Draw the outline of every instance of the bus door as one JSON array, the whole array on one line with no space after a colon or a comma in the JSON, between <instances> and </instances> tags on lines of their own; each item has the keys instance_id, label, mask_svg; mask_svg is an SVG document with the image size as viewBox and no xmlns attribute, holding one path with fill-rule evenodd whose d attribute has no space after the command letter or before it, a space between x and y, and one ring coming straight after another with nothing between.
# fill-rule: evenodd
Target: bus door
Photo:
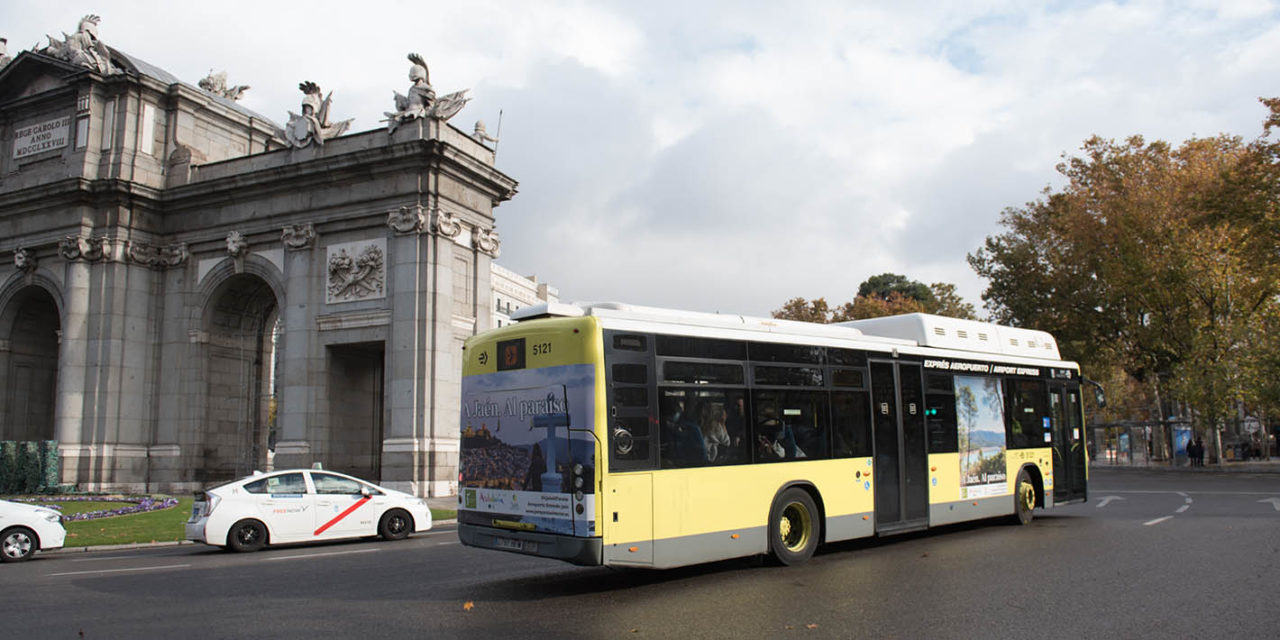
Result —
<instances>
[{"instance_id":1,"label":"bus door","mask_svg":"<svg viewBox=\"0 0 1280 640\"><path fill-rule=\"evenodd\" d=\"M875 516L877 534L896 533L925 528L928 524L927 440L925 430L922 372L921 365L873 360L870 364L874 437Z\"/></svg>"},{"instance_id":2,"label":"bus door","mask_svg":"<svg viewBox=\"0 0 1280 640\"><path fill-rule=\"evenodd\" d=\"M1054 504L1082 501L1086 498L1085 446L1081 398L1078 384L1050 383L1049 387L1052 421Z\"/></svg>"}]
</instances>

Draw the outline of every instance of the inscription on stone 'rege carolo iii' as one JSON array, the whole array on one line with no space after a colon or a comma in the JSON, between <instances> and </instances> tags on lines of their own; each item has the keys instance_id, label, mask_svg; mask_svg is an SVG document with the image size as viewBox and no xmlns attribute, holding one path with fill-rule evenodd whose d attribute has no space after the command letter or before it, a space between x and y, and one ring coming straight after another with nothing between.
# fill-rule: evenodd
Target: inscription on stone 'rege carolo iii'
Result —
<instances>
[{"instance_id":1,"label":"inscription on stone 'rege carolo iii'","mask_svg":"<svg viewBox=\"0 0 1280 640\"><path fill-rule=\"evenodd\" d=\"M68 143L68 136L70 121L70 116L15 129L14 135L13 158L17 159L47 151L65 147Z\"/></svg>"}]
</instances>

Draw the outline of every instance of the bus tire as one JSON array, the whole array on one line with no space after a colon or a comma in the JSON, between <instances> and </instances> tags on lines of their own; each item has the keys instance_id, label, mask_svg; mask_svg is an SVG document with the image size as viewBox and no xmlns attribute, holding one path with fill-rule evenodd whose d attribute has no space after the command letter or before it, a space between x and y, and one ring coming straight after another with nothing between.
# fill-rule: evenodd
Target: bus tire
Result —
<instances>
[{"instance_id":1,"label":"bus tire","mask_svg":"<svg viewBox=\"0 0 1280 640\"><path fill-rule=\"evenodd\" d=\"M784 491L775 499L770 511L769 528L769 551L773 558L780 564L789 566L801 564L807 561L815 552L820 538L820 521L818 509L809 493L800 488L792 487Z\"/></svg>"},{"instance_id":2,"label":"bus tire","mask_svg":"<svg viewBox=\"0 0 1280 640\"><path fill-rule=\"evenodd\" d=\"M1020 525L1027 525L1032 521L1034 508L1036 504L1035 487L1026 468L1022 468L1018 474L1014 492L1015 512L1013 518L1013 522Z\"/></svg>"}]
</instances>

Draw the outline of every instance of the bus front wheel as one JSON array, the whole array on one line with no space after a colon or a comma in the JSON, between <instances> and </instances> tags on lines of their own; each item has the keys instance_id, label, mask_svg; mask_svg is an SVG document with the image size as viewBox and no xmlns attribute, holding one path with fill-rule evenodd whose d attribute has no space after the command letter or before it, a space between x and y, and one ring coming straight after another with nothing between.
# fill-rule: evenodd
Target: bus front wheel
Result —
<instances>
[{"instance_id":1,"label":"bus front wheel","mask_svg":"<svg viewBox=\"0 0 1280 640\"><path fill-rule=\"evenodd\" d=\"M1014 497L1015 501L1015 512L1013 521L1017 524L1026 525L1032 521L1034 509L1036 505L1035 487L1027 470L1023 468L1018 473Z\"/></svg>"},{"instance_id":2,"label":"bus front wheel","mask_svg":"<svg viewBox=\"0 0 1280 640\"><path fill-rule=\"evenodd\" d=\"M806 491L793 487L782 492L775 500L771 508L769 524L769 549L772 556L778 563L789 566L804 563L815 553L820 536L820 523L818 511L813 499Z\"/></svg>"}]
</instances>

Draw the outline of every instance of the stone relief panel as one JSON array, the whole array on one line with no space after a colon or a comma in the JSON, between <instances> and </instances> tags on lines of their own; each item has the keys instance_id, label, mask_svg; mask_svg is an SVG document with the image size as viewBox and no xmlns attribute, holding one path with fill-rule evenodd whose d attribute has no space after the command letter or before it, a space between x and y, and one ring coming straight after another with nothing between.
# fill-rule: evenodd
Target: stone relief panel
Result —
<instances>
[{"instance_id":1,"label":"stone relief panel","mask_svg":"<svg viewBox=\"0 0 1280 640\"><path fill-rule=\"evenodd\" d=\"M385 285L386 274L385 265L386 238L380 238L372 240L338 244L327 247L328 284L326 294L326 301L330 304L382 298L386 298Z\"/></svg>"}]
</instances>

